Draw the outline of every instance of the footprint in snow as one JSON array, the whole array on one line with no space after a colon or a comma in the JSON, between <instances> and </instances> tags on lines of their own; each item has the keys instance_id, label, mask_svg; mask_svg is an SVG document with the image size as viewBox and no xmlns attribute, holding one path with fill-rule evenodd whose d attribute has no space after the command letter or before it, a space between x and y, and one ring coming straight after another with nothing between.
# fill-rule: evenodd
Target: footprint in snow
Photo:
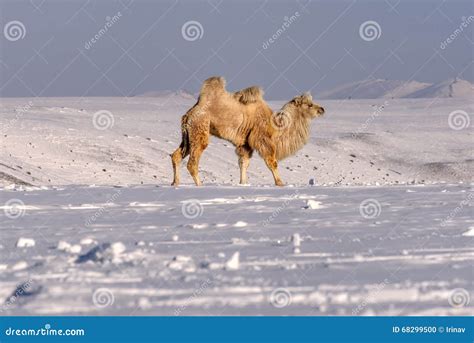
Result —
<instances>
[{"instance_id":1,"label":"footprint in snow","mask_svg":"<svg viewBox=\"0 0 474 343\"><path fill-rule=\"evenodd\" d=\"M18 306L22 306L28 302L33 300L42 290L42 286L34 283L30 280L25 282L24 282L17 286L15 290L10 294L10 296L5 299L4 305L8 310L8 307Z\"/></svg>"},{"instance_id":2,"label":"footprint in snow","mask_svg":"<svg viewBox=\"0 0 474 343\"><path fill-rule=\"evenodd\" d=\"M123 253L126 249L122 242L117 242L112 244L108 243L103 243L91 249L85 254L81 255L77 258L76 263L84 263L89 261L102 263L109 261L113 261Z\"/></svg>"}]
</instances>

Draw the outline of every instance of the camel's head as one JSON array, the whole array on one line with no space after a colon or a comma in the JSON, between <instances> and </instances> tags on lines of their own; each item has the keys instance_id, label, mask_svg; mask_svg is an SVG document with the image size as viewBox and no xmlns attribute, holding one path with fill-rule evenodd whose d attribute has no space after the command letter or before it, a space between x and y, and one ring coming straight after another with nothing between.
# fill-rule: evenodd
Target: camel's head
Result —
<instances>
[{"instance_id":1,"label":"camel's head","mask_svg":"<svg viewBox=\"0 0 474 343\"><path fill-rule=\"evenodd\" d=\"M324 108L314 102L310 93L308 92L303 94L292 99L290 103L297 107L302 115L309 119L312 119L323 115L325 111Z\"/></svg>"}]
</instances>

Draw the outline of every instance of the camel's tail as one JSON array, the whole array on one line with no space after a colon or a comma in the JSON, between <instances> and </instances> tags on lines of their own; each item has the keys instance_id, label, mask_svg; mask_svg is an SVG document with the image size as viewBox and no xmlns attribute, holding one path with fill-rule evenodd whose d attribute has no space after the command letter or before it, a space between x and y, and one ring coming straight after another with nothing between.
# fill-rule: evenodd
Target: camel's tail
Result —
<instances>
[{"instance_id":1,"label":"camel's tail","mask_svg":"<svg viewBox=\"0 0 474 343\"><path fill-rule=\"evenodd\" d=\"M184 157L188 155L190 149L188 125L188 117L189 116L185 115L182 118L181 126L182 136L182 140L179 148L181 149L182 156Z\"/></svg>"}]
</instances>

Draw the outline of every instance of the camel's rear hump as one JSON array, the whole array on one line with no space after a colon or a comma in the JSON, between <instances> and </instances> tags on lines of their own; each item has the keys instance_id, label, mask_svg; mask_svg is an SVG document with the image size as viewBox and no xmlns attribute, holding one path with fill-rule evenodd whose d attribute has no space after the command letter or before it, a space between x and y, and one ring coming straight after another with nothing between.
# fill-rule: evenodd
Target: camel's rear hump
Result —
<instances>
[{"instance_id":1,"label":"camel's rear hump","mask_svg":"<svg viewBox=\"0 0 474 343\"><path fill-rule=\"evenodd\" d=\"M234 95L235 99L236 99L243 104L247 104L256 102L261 101L263 101L263 91L260 87L256 86L252 86L239 91L234 93Z\"/></svg>"}]
</instances>

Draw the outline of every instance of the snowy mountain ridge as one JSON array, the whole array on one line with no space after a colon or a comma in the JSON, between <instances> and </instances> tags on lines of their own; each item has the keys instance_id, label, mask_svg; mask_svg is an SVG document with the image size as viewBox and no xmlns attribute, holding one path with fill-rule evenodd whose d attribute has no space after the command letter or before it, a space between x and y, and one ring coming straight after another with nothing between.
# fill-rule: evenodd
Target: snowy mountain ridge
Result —
<instances>
[{"instance_id":1,"label":"snowy mountain ridge","mask_svg":"<svg viewBox=\"0 0 474 343\"><path fill-rule=\"evenodd\" d=\"M316 96L321 99L367 99L390 98L465 98L474 97L474 85L469 81L457 78L453 78L434 84L415 81L388 80L384 79L371 79L348 83L321 93Z\"/></svg>"}]
</instances>

